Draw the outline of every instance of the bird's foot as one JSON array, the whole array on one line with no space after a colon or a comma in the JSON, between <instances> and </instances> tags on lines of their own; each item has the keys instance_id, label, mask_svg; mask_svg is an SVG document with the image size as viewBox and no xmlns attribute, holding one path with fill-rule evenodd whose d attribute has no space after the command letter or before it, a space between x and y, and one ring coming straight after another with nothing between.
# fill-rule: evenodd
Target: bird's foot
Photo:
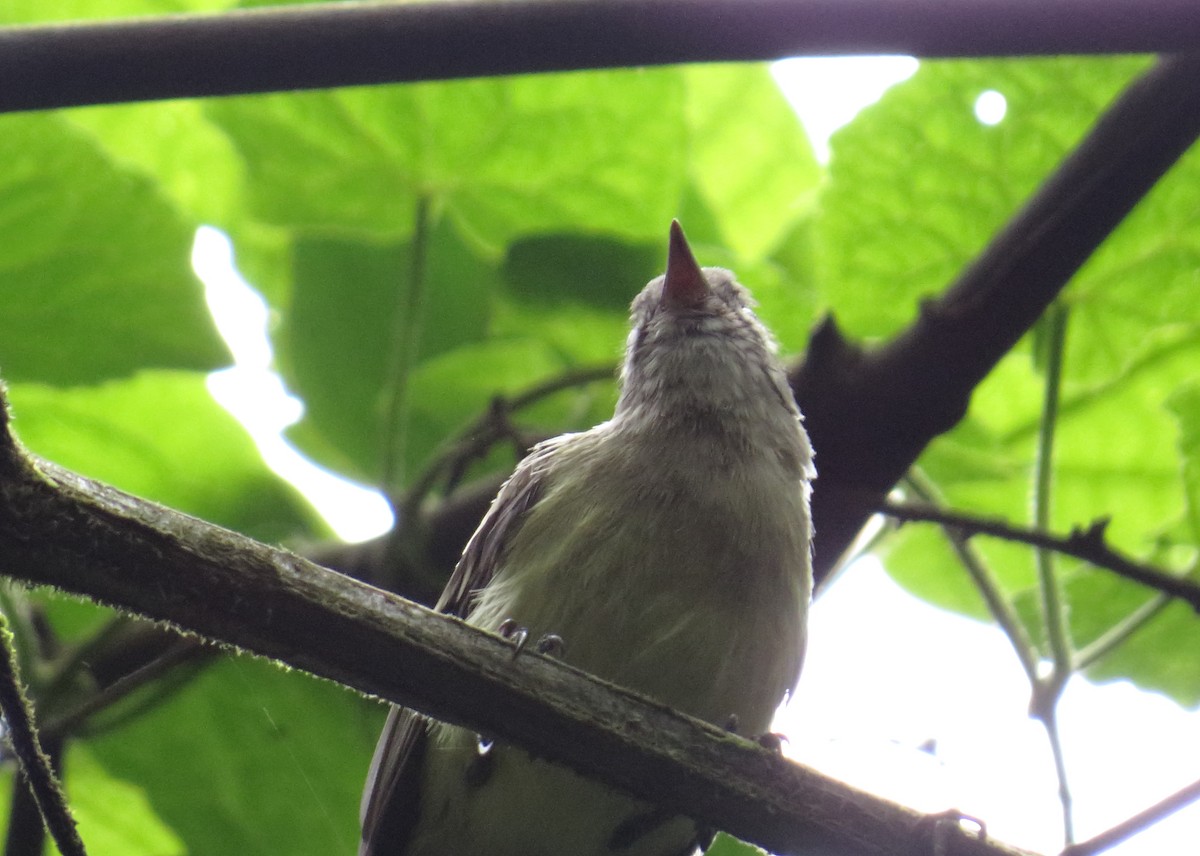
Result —
<instances>
[{"instance_id":1,"label":"bird's foot","mask_svg":"<svg viewBox=\"0 0 1200 856\"><path fill-rule=\"evenodd\" d=\"M774 732L768 732L749 739L776 754L782 756L782 747L784 743L789 742L785 734ZM724 730L737 735L739 727L739 717L735 714L730 714L724 724Z\"/></svg>"},{"instance_id":2,"label":"bird's foot","mask_svg":"<svg viewBox=\"0 0 1200 856\"><path fill-rule=\"evenodd\" d=\"M754 741L764 748L770 751L774 754L782 757L783 753L783 744L789 742L788 738L785 734L776 732L768 732L755 737Z\"/></svg>"},{"instance_id":3,"label":"bird's foot","mask_svg":"<svg viewBox=\"0 0 1200 856\"><path fill-rule=\"evenodd\" d=\"M954 809L950 809L942 812L926 815L919 821L919 827L928 833L928 839L919 845L918 850L923 853L931 853L935 856L943 856L951 851L951 835L971 835L981 842L988 841L986 826L983 821ZM974 827L973 831L967 827Z\"/></svg>"},{"instance_id":4,"label":"bird's foot","mask_svg":"<svg viewBox=\"0 0 1200 856\"><path fill-rule=\"evenodd\" d=\"M498 635L511 643L514 648L514 658L522 651L529 637L529 629L519 624L515 619L507 618L502 622L497 630Z\"/></svg>"},{"instance_id":5,"label":"bird's foot","mask_svg":"<svg viewBox=\"0 0 1200 856\"><path fill-rule=\"evenodd\" d=\"M498 635L512 643L514 647L513 655L515 659L524 649L530 636L529 629L521 625L514 619L508 618L503 621L497 631ZM565 651L565 643L561 636L551 633L542 635L535 643L533 648L537 653L560 659Z\"/></svg>"},{"instance_id":6,"label":"bird's foot","mask_svg":"<svg viewBox=\"0 0 1200 856\"><path fill-rule=\"evenodd\" d=\"M549 633L539 638L535 645L535 650L539 653L550 657L561 658L565 653L565 643L562 637L557 634Z\"/></svg>"}]
</instances>

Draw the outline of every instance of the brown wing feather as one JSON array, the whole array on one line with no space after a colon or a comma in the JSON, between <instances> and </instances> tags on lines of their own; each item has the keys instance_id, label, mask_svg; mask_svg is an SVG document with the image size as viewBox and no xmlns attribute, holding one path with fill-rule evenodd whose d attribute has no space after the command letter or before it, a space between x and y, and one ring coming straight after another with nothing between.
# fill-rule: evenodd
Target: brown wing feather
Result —
<instances>
[{"instance_id":1,"label":"brown wing feather","mask_svg":"<svg viewBox=\"0 0 1200 856\"><path fill-rule=\"evenodd\" d=\"M421 772L428 738L428 719L414 712L397 706L391 709L378 743L367 778L361 808L362 836L358 856L394 856L401 853L416 824L419 814ZM470 610L475 594L490 581L504 555L507 545L543 492L547 460L562 437L538 445L521 463L501 488L484 518L468 543L436 606L436 610L465 618Z\"/></svg>"}]
</instances>

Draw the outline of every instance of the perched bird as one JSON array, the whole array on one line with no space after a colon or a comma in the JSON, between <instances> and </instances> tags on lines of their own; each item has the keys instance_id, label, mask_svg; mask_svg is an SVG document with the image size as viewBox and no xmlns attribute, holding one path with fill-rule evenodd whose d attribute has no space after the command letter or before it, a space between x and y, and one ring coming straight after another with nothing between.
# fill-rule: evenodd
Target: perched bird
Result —
<instances>
[{"instance_id":1,"label":"perched bird","mask_svg":"<svg viewBox=\"0 0 1200 856\"><path fill-rule=\"evenodd\" d=\"M504 484L466 549L437 606L491 632L520 625L532 635L562 634L566 661L720 726L736 719L740 734L762 735L782 699L794 689L802 662L811 585L809 494L813 472L811 448L770 334L754 315L749 294L726 269L699 267L677 222L671 228L666 274L651 281L634 300L618 402L613 418L585 432L559 436L537 445ZM395 708L384 728L366 784L360 856L684 856L696 845L696 824L510 746L492 746L472 733Z\"/></svg>"}]
</instances>

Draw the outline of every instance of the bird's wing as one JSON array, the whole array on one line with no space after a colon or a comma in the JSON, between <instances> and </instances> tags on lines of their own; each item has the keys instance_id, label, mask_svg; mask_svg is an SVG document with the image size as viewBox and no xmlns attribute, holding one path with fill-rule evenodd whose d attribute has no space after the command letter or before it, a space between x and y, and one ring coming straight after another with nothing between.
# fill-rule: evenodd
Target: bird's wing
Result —
<instances>
[{"instance_id":1,"label":"bird's wing","mask_svg":"<svg viewBox=\"0 0 1200 856\"><path fill-rule=\"evenodd\" d=\"M501 488L479 526L470 539L436 606L436 610L466 618L473 604L474 596L489 583L499 566L508 546L529 512L543 494L546 484L547 464L553 453L570 434L540 443L521 462L513 474Z\"/></svg>"},{"instance_id":2,"label":"bird's wing","mask_svg":"<svg viewBox=\"0 0 1200 856\"><path fill-rule=\"evenodd\" d=\"M428 740L428 719L414 712L400 707L392 707L378 742L368 775L361 807L362 837L358 856L375 856L398 853L411 834L419 817L420 785L422 766ZM512 538L544 490L547 460L562 437L538 445L524 460L502 487L465 549L436 606L436 610L465 618L470 610L475 594L491 580Z\"/></svg>"}]
</instances>

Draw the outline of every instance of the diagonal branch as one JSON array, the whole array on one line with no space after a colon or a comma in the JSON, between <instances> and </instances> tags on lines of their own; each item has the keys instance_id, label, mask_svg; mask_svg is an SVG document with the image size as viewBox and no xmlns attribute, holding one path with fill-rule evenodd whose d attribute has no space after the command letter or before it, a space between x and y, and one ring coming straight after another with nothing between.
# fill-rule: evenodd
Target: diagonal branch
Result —
<instances>
[{"instance_id":1,"label":"diagonal branch","mask_svg":"<svg viewBox=\"0 0 1200 856\"><path fill-rule=\"evenodd\" d=\"M675 811L687 814L783 854L809 847L855 856L932 852L931 837L948 856L1014 856L1019 852L944 824L932 824L917 813L857 791L718 729L590 677L556 660L532 654L514 660L511 646L500 638L229 531L125 494L26 454L8 431L6 407L0 398L0 568L27 584L51 585L262 655L466 727L498 736Z\"/></svg>"},{"instance_id":2,"label":"diagonal branch","mask_svg":"<svg viewBox=\"0 0 1200 856\"><path fill-rule=\"evenodd\" d=\"M819 579L826 577L872 513L933 438L953 427L965 414L973 389L1030 328L1084 262L1200 134L1200 54L1165 58L1123 92L1080 144L975 261L945 293L925 304L913 325L883 346L868 350L846 341L830 318L815 330L804 362L792 372L792 382L816 451L820 475L814 493L815 569Z\"/></svg>"},{"instance_id":3,"label":"diagonal branch","mask_svg":"<svg viewBox=\"0 0 1200 856\"><path fill-rule=\"evenodd\" d=\"M539 72L713 61L773 59L800 54L916 54L924 57L1184 51L1200 43L1200 8L1188 0L1056 0L977 0L969 3L935 0L486 0L417 3L345 2L101 22L12 27L0 32L0 112L89 104Z\"/></svg>"},{"instance_id":4,"label":"diagonal branch","mask_svg":"<svg viewBox=\"0 0 1200 856\"><path fill-rule=\"evenodd\" d=\"M1117 845L1129 838L1145 830L1200 799L1200 780L1197 780L1157 803L1098 835L1086 841L1071 845L1064 849L1059 856L1093 856Z\"/></svg>"},{"instance_id":5,"label":"diagonal branch","mask_svg":"<svg viewBox=\"0 0 1200 856\"><path fill-rule=\"evenodd\" d=\"M899 520L933 522L969 535L983 534L1071 556L1188 603L1195 611L1200 612L1200 583L1174 575L1154 566L1132 560L1111 548L1104 539L1107 520L1097 521L1086 529L1076 528L1067 536L1054 535L1041 530L1019 527L998 519L992 519L955 511L948 511L930 506L884 501L877 510Z\"/></svg>"}]
</instances>

